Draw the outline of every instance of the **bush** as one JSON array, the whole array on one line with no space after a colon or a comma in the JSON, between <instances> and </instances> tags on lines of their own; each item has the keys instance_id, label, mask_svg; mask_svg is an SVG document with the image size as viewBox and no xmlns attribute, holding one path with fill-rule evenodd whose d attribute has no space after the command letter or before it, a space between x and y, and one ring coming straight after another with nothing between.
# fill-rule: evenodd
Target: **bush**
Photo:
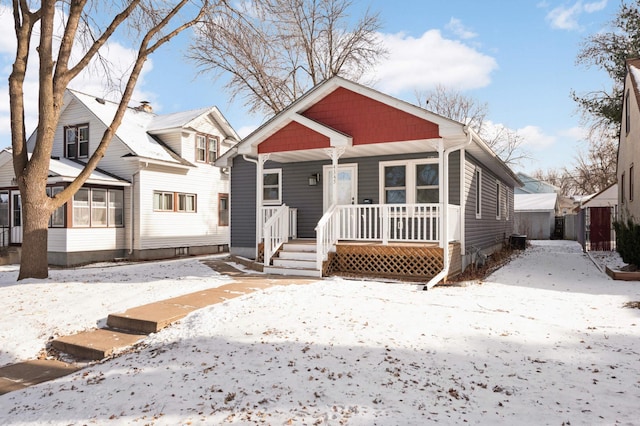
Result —
<instances>
[{"instance_id":1,"label":"bush","mask_svg":"<svg viewBox=\"0 0 640 426\"><path fill-rule=\"evenodd\" d=\"M614 222L614 228L616 232L616 240L617 250L624 262L631 265L640 266L640 225L635 223L630 218L625 222Z\"/></svg>"}]
</instances>

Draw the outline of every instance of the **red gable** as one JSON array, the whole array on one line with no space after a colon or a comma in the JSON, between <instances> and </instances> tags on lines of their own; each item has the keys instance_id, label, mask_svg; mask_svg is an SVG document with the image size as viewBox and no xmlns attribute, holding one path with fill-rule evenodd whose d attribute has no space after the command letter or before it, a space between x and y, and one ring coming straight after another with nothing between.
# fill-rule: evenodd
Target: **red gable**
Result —
<instances>
[{"instance_id":1,"label":"red gable","mask_svg":"<svg viewBox=\"0 0 640 426\"><path fill-rule=\"evenodd\" d=\"M314 131L296 122L291 122L283 128L263 141L258 147L258 153L282 152L300 150L322 148L326 148L330 147L329 138Z\"/></svg>"},{"instance_id":2,"label":"red gable","mask_svg":"<svg viewBox=\"0 0 640 426\"><path fill-rule=\"evenodd\" d=\"M439 138L439 132L438 125L392 107L381 102L340 87L301 114L330 127L352 136L354 145L413 140Z\"/></svg>"},{"instance_id":3,"label":"red gable","mask_svg":"<svg viewBox=\"0 0 640 426\"><path fill-rule=\"evenodd\" d=\"M340 87L300 114L352 137L353 145L358 145L438 138L439 132L438 125L368 97ZM258 153L282 152L330 147L329 138L296 122L291 122L283 128L267 138L258 145Z\"/></svg>"}]
</instances>

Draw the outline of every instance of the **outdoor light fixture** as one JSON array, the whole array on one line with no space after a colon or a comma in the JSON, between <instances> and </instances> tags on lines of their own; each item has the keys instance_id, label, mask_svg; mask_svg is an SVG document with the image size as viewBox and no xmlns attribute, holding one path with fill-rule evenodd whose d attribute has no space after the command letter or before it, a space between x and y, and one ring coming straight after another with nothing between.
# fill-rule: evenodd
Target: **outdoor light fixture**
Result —
<instances>
[{"instance_id":1,"label":"outdoor light fixture","mask_svg":"<svg viewBox=\"0 0 640 426\"><path fill-rule=\"evenodd\" d=\"M318 173L314 174L313 174L308 177L308 185L311 186L316 186L318 183L320 179L320 174Z\"/></svg>"}]
</instances>

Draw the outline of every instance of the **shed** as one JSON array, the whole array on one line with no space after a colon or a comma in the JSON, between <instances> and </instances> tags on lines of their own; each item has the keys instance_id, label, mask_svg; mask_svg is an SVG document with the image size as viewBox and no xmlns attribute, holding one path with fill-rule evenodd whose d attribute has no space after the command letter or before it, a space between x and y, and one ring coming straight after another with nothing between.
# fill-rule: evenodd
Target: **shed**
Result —
<instances>
[{"instance_id":1,"label":"shed","mask_svg":"<svg viewBox=\"0 0 640 426\"><path fill-rule=\"evenodd\" d=\"M531 194L514 194L514 214L515 218L514 231L519 234L527 235L527 239L550 239L554 230L556 213L558 209L558 195L555 193L535 193Z\"/></svg>"}]
</instances>

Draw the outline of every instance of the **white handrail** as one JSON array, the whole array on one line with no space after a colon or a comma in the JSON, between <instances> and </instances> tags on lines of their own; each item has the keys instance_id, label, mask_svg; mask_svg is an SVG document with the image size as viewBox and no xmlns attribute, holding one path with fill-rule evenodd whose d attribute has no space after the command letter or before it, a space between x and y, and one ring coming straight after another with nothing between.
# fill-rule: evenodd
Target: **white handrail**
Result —
<instances>
[{"instance_id":1,"label":"white handrail","mask_svg":"<svg viewBox=\"0 0 640 426\"><path fill-rule=\"evenodd\" d=\"M335 245L339 237L337 230L335 215L336 211L336 205L334 204L328 209L319 221L315 229L316 233L316 263L317 269L321 271L323 261L328 260L328 254Z\"/></svg>"},{"instance_id":2,"label":"white handrail","mask_svg":"<svg viewBox=\"0 0 640 426\"><path fill-rule=\"evenodd\" d=\"M272 258L279 248L283 244L288 240L289 232L289 206L283 205L277 208L263 226L264 244L264 265L269 267Z\"/></svg>"}]
</instances>

